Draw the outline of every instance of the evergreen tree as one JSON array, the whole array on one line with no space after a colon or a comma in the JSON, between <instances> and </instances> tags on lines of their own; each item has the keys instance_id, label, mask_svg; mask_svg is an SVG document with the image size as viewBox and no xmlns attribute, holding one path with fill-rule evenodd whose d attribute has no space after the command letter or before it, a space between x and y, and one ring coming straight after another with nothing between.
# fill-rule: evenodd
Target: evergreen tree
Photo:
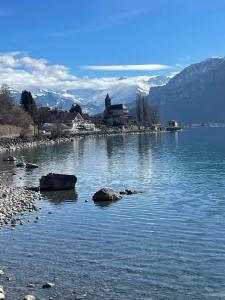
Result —
<instances>
[{"instance_id":1,"label":"evergreen tree","mask_svg":"<svg viewBox=\"0 0 225 300\"><path fill-rule=\"evenodd\" d=\"M23 91L22 91L20 103L22 108L28 113L29 113L32 118L36 124L38 120L38 110L35 102L30 91L25 90Z\"/></svg>"},{"instance_id":2,"label":"evergreen tree","mask_svg":"<svg viewBox=\"0 0 225 300\"><path fill-rule=\"evenodd\" d=\"M68 111L71 113L78 113L76 112L80 113L81 116L83 116L83 114L81 106L77 104L75 106L74 104L70 107L72 108Z\"/></svg>"}]
</instances>

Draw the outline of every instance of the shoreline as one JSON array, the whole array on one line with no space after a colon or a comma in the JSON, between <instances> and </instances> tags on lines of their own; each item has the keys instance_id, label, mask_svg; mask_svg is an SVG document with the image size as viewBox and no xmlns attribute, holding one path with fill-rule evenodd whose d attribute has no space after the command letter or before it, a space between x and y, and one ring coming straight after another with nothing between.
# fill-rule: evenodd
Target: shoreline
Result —
<instances>
[{"instance_id":1,"label":"shoreline","mask_svg":"<svg viewBox=\"0 0 225 300\"><path fill-rule=\"evenodd\" d=\"M15 228L17 224L23 225L25 221L23 215L26 212L34 212L39 210L35 203L39 198L38 194L32 191L19 187L10 187L5 185L1 185L0 188L0 230L1 230L3 226L12 224L10 225Z\"/></svg>"},{"instance_id":2,"label":"shoreline","mask_svg":"<svg viewBox=\"0 0 225 300\"><path fill-rule=\"evenodd\" d=\"M40 146L46 146L58 144L67 143L73 142L74 139L83 137L108 136L118 135L131 134L154 133L155 131L149 129L135 130L120 130L116 129L118 130L112 130L90 131L85 131L72 134L68 136L56 137L49 137L47 136L42 138L38 137L22 138L19 137L15 138L0 138L0 153L5 152L9 152L23 149L27 149ZM160 131L156 133L160 133L165 131Z\"/></svg>"},{"instance_id":3,"label":"shoreline","mask_svg":"<svg viewBox=\"0 0 225 300\"><path fill-rule=\"evenodd\" d=\"M40 199L40 195L36 192L27 189L22 187L10 187L7 183L9 179L13 174L5 172L2 174L0 174L0 229L6 225L10 225L14 227L18 224L22 225L24 221L19 216L26 212L32 212L40 210L34 203L39 199ZM13 152L17 150L27 149L31 149L35 147L52 145L73 142L75 138L94 137L109 136L118 135L131 134L154 133L154 131L149 129L137 130L120 130L109 130L82 132L77 133L72 135L68 137L60 137L56 138L50 137L40 138L36 137L28 138L0 138L0 153L8 153Z\"/></svg>"}]
</instances>

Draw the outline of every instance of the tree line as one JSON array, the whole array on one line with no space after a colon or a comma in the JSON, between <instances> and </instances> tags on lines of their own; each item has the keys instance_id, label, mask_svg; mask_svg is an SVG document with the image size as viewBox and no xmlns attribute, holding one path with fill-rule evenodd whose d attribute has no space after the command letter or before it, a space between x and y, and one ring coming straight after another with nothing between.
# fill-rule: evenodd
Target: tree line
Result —
<instances>
[{"instance_id":1,"label":"tree line","mask_svg":"<svg viewBox=\"0 0 225 300\"><path fill-rule=\"evenodd\" d=\"M33 123L32 118L29 114L22 109L22 108L15 104L14 100L11 95L9 88L5 85L3 85L0 90L0 124L3 125L11 125L18 126L22 128L26 128L31 124Z\"/></svg>"},{"instance_id":2,"label":"tree line","mask_svg":"<svg viewBox=\"0 0 225 300\"><path fill-rule=\"evenodd\" d=\"M83 114L81 106L77 104L72 105L69 112L59 110L58 108L51 109L46 108L38 107L30 91L23 90L21 94L20 103L16 104L11 94L10 89L7 85L3 85L0 89L0 125L9 125L16 126L21 128L23 132L27 131L30 126L38 129L44 123L59 123L68 119L68 115L74 115L77 113Z\"/></svg>"},{"instance_id":3,"label":"tree line","mask_svg":"<svg viewBox=\"0 0 225 300\"><path fill-rule=\"evenodd\" d=\"M150 104L146 95L142 93L140 93L137 95L136 104L136 114L137 122L141 125L145 126L149 126L155 124L159 124L160 122L160 114L159 107L157 106L150 105Z\"/></svg>"}]
</instances>

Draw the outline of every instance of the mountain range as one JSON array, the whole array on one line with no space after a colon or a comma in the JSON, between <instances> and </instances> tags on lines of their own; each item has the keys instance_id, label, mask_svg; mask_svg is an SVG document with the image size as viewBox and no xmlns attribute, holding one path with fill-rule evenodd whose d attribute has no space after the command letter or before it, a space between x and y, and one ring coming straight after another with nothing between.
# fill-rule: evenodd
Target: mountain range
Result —
<instances>
[{"instance_id":1,"label":"mountain range","mask_svg":"<svg viewBox=\"0 0 225 300\"><path fill-rule=\"evenodd\" d=\"M225 121L225 58L221 57L213 57L215 58L210 58L198 63L191 65L172 78L166 85L159 87L154 87L150 89L149 98L149 102L153 105L158 105L160 109L161 122L165 122L171 119L175 119L183 123L224 123Z\"/></svg>"},{"instance_id":2,"label":"mountain range","mask_svg":"<svg viewBox=\"0 0 225 300\"><path fill-rule=\"evenodd\" d=\"M111 82L104 87L98 88L88 88L64 90L60 91L43 89L37 89L32 91L33 96L39 106L59 107L68 111L73 104L80 104L83 109L90 114L96 114L104 110L104 98L108 92L114 104L122 103L127 105L134 110L136 102L137 93L144 93L148 98L149 104L160 106L160 112L161 122L164 123L171 119L175 119L182 123L225 123L225 58L221 57L213 57L205 60L199 63L193 64L185 68L179 73L175 75L163 76L147 76L127 77L113 78ZM18 103L20 96L20 92L12 88L11 93Z\"/></svg>"},{"instance_id":3,"label":"mountain range","mask_svg":"<svg viewBox=\"0 0 225 300\"><path fill-rule=\"evenodd\" d=\"M107 93L111 96L113 104L123 103L124 104L135 101L138 93L139 92L145 93L147 96L151 87L157 86L161 86L166 84L170 80L171 76L163 76L147 76L127 77L113 78L113 82L109 85L107 85L103 88L90 88L74 89L58 91L54 90L40 89L36 89L31 91L34 98L38 106L58 107L65 110L69 110L73 104L79 104L84 110L90 114L96 114L102 112L104 109L104 100ZM21 92L15 89L11 88L11 93L17 103L20 101Z\"/></svg>"}]
</instances>

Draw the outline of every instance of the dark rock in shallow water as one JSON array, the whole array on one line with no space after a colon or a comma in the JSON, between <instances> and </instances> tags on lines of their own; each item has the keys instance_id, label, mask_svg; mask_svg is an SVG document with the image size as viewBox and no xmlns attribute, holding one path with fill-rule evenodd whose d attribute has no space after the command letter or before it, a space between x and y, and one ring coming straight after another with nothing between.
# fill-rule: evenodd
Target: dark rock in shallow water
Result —
<instances>
[{"instance_id":1,"label":"dark rock in shallow water","mask_svg":"<svg viewBox=\"0 0 225 300\"><path fill-rule=\"evenodd\" d=\"M121 195L131 195L135 194L142 193L142 191L127 189L123 190L119 192Z\"/></svg>"},{"instance_id":2,"label":"dark rock in shallow water","mask_svg":"<svg viewBox=\"0 0 225 300\"><path fill-rule=\"evenodd\" d=\"M16 157L12 156L7 156L9 157L5 157L3 160L3 161L14 162L17 160Z\"/></svg>"},{"instance_id":3,"label":"dark rock in shallow water","mask_svg":"<svg viewBox=\"0 0 225 300\"><path fill-rule=\"evenodd\" d=\"M74 175L57 174L53 173L49 173L48 175L44 176L41 177L40 182L40 190L43 191L48 191L67 190L74 189L77 181L77 177Z\"/></svg>"},{"instance_id":4,"label":"dark rock in shallow water","mask_svg":"<svg viewBox=\"0 0 225 300\"><path fill-rule=\"evenodd\" d=\"M54 287L54 284L49 282L45 282L47 283L44 283L42 287L45 288L50 288Z\"/></svg>"},{"instance_id":5,"label":"dark rock in shallow water","mask_svg":"<svg viewBox=\"0 0 225 300\"><path fill-rule=\"evenodd\" d=\"M16 164L16 167L25 167L26 165L26 163L24 162L20 162Z\"/></svg>"},{"instance_id":6,"label":"dark rock in shallow water","mask_svg":"<svg viewBox=\"0 0 225 300\"><path fill-rule=\"evenodd\" d=\"M121 199L122 197L119 193L109 188L102 188L93 195L93 200L97 202L100 201L113 201Z\"/></svg>"},{"instance_id":7,"label":"dark rock in shallow water","mask_svg":"<svg viewBox=\"0 0 225 300\"><path fill-rule=\"evenodd\" d=\"M38 165L31 163L26 163L26 168L31 169L38 168Z\"/></svg>"}]
</instances>

